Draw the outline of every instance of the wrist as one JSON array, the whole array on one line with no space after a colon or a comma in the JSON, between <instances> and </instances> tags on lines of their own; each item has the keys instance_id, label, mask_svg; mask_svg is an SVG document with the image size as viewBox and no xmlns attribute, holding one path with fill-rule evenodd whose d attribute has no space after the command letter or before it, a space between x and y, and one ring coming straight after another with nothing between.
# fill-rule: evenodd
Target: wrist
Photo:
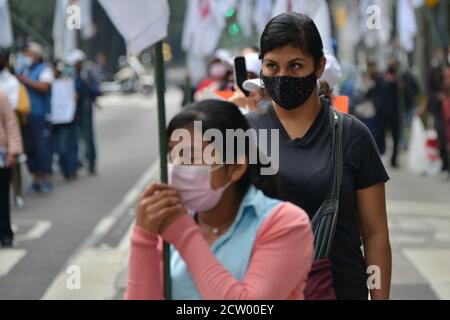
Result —
<instances>
[{"instance_id":1,"label":"wrist","mask_svg":"<svg viewBox=\"0 0 450 320\"><path fill-rule=\"evenodd\" d=\"M161 235L164 240L168 243L175 245L176 248L181 240L189 229L197 227L192 217L187 214L185 214L178 217L169 225L162 231Z\"/></svg>"},{"instance_id":2,"label":"wrist","mask_svg":"<svg viewBox=\"0 0 450 320\"><path fill-rule=\"evenodd\" d=\"M144 246L155 244L156 246L158 236L157 235L157 234L151 232L145 228L140 226L136 224L134 224L132 232L131 241L133 244L142 245L146 245Z\"/></svg>"}]
</instances>

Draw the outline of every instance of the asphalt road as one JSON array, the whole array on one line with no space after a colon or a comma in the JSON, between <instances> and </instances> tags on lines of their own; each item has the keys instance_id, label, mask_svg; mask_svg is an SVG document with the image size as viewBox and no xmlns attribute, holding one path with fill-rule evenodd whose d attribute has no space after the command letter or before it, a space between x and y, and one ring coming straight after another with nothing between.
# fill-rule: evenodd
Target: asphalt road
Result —
<instances>
[{"instance_id":1,"label":"asphalt road","mask_svg":"<svg viewBox=\"0 0 450 320\"><path fill-rule=\"evenodd\" d=\"M55 189L53 194L47 197L41 196L26 199L26 208L22 210L13 210L12 217L14 226L17 230L17 246L11 250L0 250L0 299L40 299L57 275L63 270L68 259L86 245L86 241L92 233L109 227L107 217L120 202L123 197L158 157L158 134L156 96L127 96L113 95L100 98L99 104L102 108L96 111L96 118L99 161L98 166L99 175L91 178L82 170L78 181L67 183L55 174ZM181 91L170 87L166 95L168 119L178 110L181 100Z\"/></svg>"}]
</instances>

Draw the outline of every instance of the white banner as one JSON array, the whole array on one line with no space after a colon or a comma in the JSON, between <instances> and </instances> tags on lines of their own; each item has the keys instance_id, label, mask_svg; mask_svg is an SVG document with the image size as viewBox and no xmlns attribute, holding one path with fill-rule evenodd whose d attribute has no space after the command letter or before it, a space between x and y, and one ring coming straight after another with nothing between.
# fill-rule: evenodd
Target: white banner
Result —
<instances>
[{"instance_id":1,"label":"white banner","mask_svg":"<svg viewBox=\"0 0 450 320\"><path fill-rule=\"evenodd\" d=\"M112 0L99 0L104 9L126 42L128 53L138 53L166 37L169 20L169 8L167 0L146 0L134 1Z\"/></svg>"},{"instance_id":2,"label":"white banner","mask_svg":"<svg viewBox=\"0 0 450 320\"><path fill-rule=\"evenodd\" d=\"M8 1L6 0L0 0L0 47L9 48L13 43L13 39L11 23L10 19Z\"/></svg>"},{"instance_id":3,"label":"white banner","mask_svg":"<svg viewBox=\"0 0 450 320\"><path fill-rule=\"evenodd\" d=\"M333 53L332 45L331 30L331 25L329 7L325 0L276 0L274 4L272 16L291 11L298 12L304 14L308 16L314 21L321 36L324 48L328 53Z\"/></svg>"},{"instance_id":4,"label":"white banner","mask_svg":"<svg viewBox=\"0 0 450 320\"><path fill-rule=\"evenodd\" d=\"M51 109L51 120L53 124L64 124L71 123L74 119L76 108L76 98L75 83L74 79L70 78L65 78L61 79L55 79L52 84Z\"/></svg>"}]
</instances>

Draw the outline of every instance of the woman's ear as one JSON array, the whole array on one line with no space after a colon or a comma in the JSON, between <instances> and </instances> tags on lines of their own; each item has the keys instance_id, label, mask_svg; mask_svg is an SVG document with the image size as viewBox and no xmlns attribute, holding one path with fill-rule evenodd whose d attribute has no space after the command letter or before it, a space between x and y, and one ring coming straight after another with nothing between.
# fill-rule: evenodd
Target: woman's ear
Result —
<instances>
[{"instance_id":1,"label":"woman's ear","mask_svg":"<svg viewBox=\"0 0 450 320\"><path fill-rule=\"evenodd\" d=\"M248 167L247 159L244 155L243 157L239 158L236 164L232 165L230 180L234 182L239 181L241 178L245 173Z\"/></svg>"},{"instance_id":2,"label":"woman's ear","mask_svg":"<svg viewBox=\"0 0 450 320\"><path fill-rule=\"evenodd\" d=\"M320 61L319 65L316 68L316 76L319 80L321 78L324 72L327 60L325 56L323 56Z\"/></svg>"},{"instance_id":3,"label":"woman's ear","mask_svg":"<svg viewBox=\"0 0 450 320\"><path fill-rule=\"evenodd\" d=\"M231 176L230 180L233 182L236 182L240 180L245 173L247 169L248 165L247 163L242 163L244 164L237 164L233 165L233 170L232 168Z\"/></svg>"}]
</instances>

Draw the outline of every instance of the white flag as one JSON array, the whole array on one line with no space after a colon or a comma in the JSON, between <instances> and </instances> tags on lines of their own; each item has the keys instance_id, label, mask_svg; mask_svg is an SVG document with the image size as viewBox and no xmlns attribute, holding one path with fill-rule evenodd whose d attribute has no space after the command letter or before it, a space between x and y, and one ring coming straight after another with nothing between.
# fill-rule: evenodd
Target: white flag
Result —
<instances>
[{"instance_id":1,"label":"white flag","mask_svg":"<svg viewBox=\"0 0 450 320\"><path fill-rule=\"evenodd\" d=\"M92 6L92 0L80 0L81 18L81 28L82 26L81 32L83 39L87 40L95 36L96 32L97 31L93 21Z\"/></svg>"},{"instance_id":2,"label":"white flag","mask_svg":"<svg viewBox=\"0 0 450 320\"><path fill-rule=\"evenodd\" d=\"M400 44L403 49L408 52L412 52L414 49L414 39L417 34L417 22L415 12L415 3L411 0L399 0L397 3L397 26Z\"/></svg>"},{"instance_id":3,"label":"white flag","mask_svg":"<svg viewBox=\"0 0 450 320\"><path fill-rule=\"evenodd\" d=\"M13 38L10 18L9 11L8 1L6 0L0 0L0 47L9 48L13 43Z\"/></svg>"},{"instance_id":4,"label":"white flag","mask_svg":"<svg viewBox=\"0 0 450 320\"><path fill-rule=\"evenodd\" d=\"M127 50L131 53L137 53L163 39L167 36L167 31L169 20L169 8L167 0L146 0L134 1L112 0L99 0L101 4L113 23L124 39L127 46Z\"/></svg>"},{"instance_id":5,"label":"white flag","mask_svg":"<svg viewBox=\"0 0 450 320\"><path fill-rule=\"evenodd\" d=\"M258 34L262 34L263 31L270 19L272 14L272 0L257 0L256 5L254 17L254 20Z\"/></svg>"},{"instance_id":6,"label":"white flag","mask_svg":"<svg viewBox=\"0 0 450 320\"><path fill-rule=\"evenodd\" d=\"M188 0L187 5L182 38L182 48L186 51L196 56L208 56L212 54L217 47L218 44L223 31L226 25L225 14L230 9L234 9L236 5L236 0Z\"/></svg>"},{"instance_id":7,"label":"white flag","mask_svg":"<svg viewBox=\"0 0 450 320\"><path fill-rule=\"evenodd\" d=\"M77 48L77 33L76 24L71 24L75 21L70 20L71 18L69 17L68 8L71 3L70 0L57 0L54 14L53 27L53 32L52 32L54 43L55 56L59 58L63 58L69 54L73 50ZM72 18L77 19L76 16Z\"/></svg>"},{"instance_id":8,"label":"white flag","mask_svg":"<svg viewBox=\"0 0 450 320\"><path fill-rule=\"evenodd\" d=\"M238 22L242 28L244 37L246 38L250 38L252 34L252 18L251 20L253 10L254 8L254 1L252 0L244 0L246 1L241 1L241 2L238 8L237 17Z\"/></svg>"},{"instance_id":9,"label":"white flag","mask_svg":"<svg viewBox=\"0 0 450 320\"><path fill-rule=\"evenodd\" d=\"M305 14L311 18L314 21L321 36L324 48L324 49L330 53L333 53L332 44L331 29L331 25L329 7L325 0L277 0L274 5L273 12L273 16L275 16L285 12L293 11Z\"/></svg>"}]
</instances>

